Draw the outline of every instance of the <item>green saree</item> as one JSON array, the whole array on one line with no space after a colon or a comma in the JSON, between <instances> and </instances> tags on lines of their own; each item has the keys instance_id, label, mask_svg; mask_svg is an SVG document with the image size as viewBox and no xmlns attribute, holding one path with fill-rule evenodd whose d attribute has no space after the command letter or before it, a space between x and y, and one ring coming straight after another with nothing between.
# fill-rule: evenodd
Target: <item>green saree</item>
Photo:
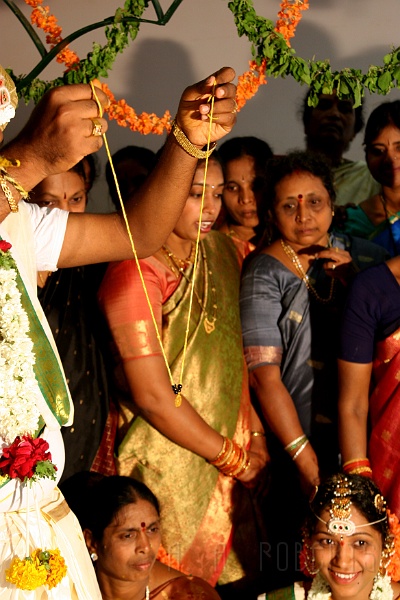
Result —
<instances>
[{"instance_id":1,"label":"green saree","mask_svg":"<svg viewBox=\"0 0 400 600\"><path fill-rule=\"evenodd\" d=\"M248 489L221 474L202 458L170 441L139 416L131 402L123 412L122 420L130 424L118 448L117 462L119 474L132 476L145 482L159 499L162 508L164 549L177 561L184 572L202 577L213 585L236 581L249 573L248 565L257 570L258 541L255 536L255 520ZM243 357L238 299L240 275L237 252L231 240L217 232L210 232L202 243L197 269L183 379L183 393L194 408L212 428L246 446L250 445L250 403L246 368ZM112 302L103 304L121 360L130 360L136 357L159 352L152 322L136 318L136 305L141 303L143 294L137 285L125 288L130 300L131 321L120 317L121 305L114 319L112 300L113 291L121 297L121 289L115 291L122 279L125 285L136 266L133 260L110 266L102 286ZM174 289L162 303L160 318L163 343L174 381L179 382L190 294L191 265L180 280L173 283ZM141 261L145 280L153 285L156 278L165 296L165 266L155 257ZM144 340L139 349L137 342L139 338ZM233 524L238 520L241 525L236 529Z\"/></svg>"}]
</instances>

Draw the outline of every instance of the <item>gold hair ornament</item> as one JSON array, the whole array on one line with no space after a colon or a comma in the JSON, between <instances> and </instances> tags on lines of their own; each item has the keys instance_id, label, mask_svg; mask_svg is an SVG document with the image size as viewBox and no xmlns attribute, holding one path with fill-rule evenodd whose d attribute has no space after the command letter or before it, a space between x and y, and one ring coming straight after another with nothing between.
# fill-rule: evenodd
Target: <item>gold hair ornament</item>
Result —
<instances>
[{"instance_id":1,"label":"gold hair ornament","mask_svg":"<svg viewBox=\"0 0 400 600\"><path fill-rule=\"evenodd\" d=\"M374 504L378 511L385 513L383 517L375 521L357 525L351 520L351 506L352 504L351 497L353 493L352 486L352 482L348 480L346 476L340 475L337 479L336 484L336 488L333 492L334 496L331 500L331 506L329 510L331 518L327 521L316 515L317 519L326 525L329 533L336 535L345 536L350 536L354 534L357 529L379 523L387 520L386 510L386 502L381 494L377 494L374 499ZM316 487L316 492L319 490Z\"/></svg>"},{"instance_id":2,"label":"gold hair ornament","mask_svg":"<svg viewBox=\"0 0 400 600\"><path fill-rule=\"evenodd\" d=\"M174 383L171 371L163 345L160 332L157 323L143 276L129 224L126 212L108 144L107 138L105 133L102 134L106 151L108 157L121 207L124 220L127 230L134 258L155 330L167 370L172 389L176 396L175 401L175 407L180 407L182 402L181 392L187 347L191 314L193 302L194 288L194 277L198 261L201 227L201 222L204 203L208 165L208 159L215 147L215 144L211 149L211 131L213 118L216 81L214 78L213 91L210 97L210 117L207 145L207 150L204 152L205 163L203 185L198 229L195 247L195 252L189 300L189 306L182 358L180 377L180 383ZM97 102L100 118L103 114L103 109L95 90L95 86L90 82L94 100ZM182 131L176 126L185 138L189 144L199 152L203 152L191 143ZM190 151L181 144L174 134L178 142L183 148L187 152L195 157Z\"/></svg>"}]
</instances>

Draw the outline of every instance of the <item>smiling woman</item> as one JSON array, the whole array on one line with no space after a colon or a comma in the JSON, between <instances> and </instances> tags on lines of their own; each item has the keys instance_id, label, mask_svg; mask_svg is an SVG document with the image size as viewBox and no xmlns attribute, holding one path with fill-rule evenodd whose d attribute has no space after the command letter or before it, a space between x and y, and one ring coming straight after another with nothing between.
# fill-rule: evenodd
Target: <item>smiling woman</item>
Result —
<instances>
[{"instance_id":1,"label":"smiling woman","mask_svg":"<svg viewBox=\"0 0 400 600\"><path fill-rule=\"evenodd\" d=\"M261 596L259 600L274 600L278 598L290 600L369 600L392 600L400 595L400 584L391 580L391 574L395 572L392 564L398 561L398 542L391 527L385 501L378 488L369 478L357 475L345 475L340 473L329 478L316 489L310 501L308 515L303 532L303 560L302 569L308 577L314 577L313 581L297 583L289 588Z\"/></svg>"}]
</instances>

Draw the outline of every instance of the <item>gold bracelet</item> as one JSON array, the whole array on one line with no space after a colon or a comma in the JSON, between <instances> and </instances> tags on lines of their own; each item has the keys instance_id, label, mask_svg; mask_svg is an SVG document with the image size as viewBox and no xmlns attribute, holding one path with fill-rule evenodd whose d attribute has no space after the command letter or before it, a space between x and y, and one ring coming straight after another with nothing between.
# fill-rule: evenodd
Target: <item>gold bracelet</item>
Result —
<instances>
[{"instance_id":1,"label":"gold bracelet","mask_svg":"<svg viewBox=\"0 0 400 600\"><path fill-rule=\"evenodd\" d=\"M208 151L201 150L190 141L185 134L180 128L177 123L175 119L172 123L172 133L176 139L178 143L189 155L198 159L204 159L210 156L216 147L216 142L213 143Z\"/></svg>"},{"instance_id":2,"label":"gold bracelet","mask_svg":"<svg viewBox=\"0 0 400 600\"><path fill-rule=\"evenodd\" d=\"M251 431L251 436L254 437L266 437L266 436L265 432L261 431Z\"/></svg>"},{"instance_id":3,"label":"gold bracelet","mask_svg":"<svg viewBox=\"0 0 400 600\"><path fill-rule=\"evenodd\" d=\"M12 193L2 172L0 172L0 186L7 200L11 212L15 213L19 211L18 205L14 198Z\"/></svg>"}]
</instances>

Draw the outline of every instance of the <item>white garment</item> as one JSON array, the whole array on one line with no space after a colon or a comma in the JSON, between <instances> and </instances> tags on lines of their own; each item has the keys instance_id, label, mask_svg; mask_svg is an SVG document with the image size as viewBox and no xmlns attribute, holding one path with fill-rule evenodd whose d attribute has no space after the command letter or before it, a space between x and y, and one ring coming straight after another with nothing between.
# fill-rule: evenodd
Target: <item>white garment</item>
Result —
<instances>
[{"instance_id":1,"label":"white garment","mask_svg":"<svg viewBox=\"0 0 400 600\"><path fill-rule=\"evenodd\" d=\"M61 493L56 487L57 481L42 479L31 486L28 497L26 488L18 481L13 480L0 488L0 600L101 600L101 595L81 530L73 513L68 509ZM18 213L10 213L0 225L0 237L12 244L11 252L18 266L19 271L34 308L62 369L54 339L37 297L36 286L37 270L56 270L66 230L68 212L55 209L43 209L25 202L20 202ZM24 558L27 553L26 531L27 505L29 509L29 548L31 553L37 547L51 549L59 548L67 564L67 574L60 584L51 590L43 586L33 591L20 590L5 580L5 572L14 556ZM57 479L61 477L64 464L64 448L59 424L40 393L39 409L46 424L43 437L48 440L53 461L58 468ZM70 419L68 424L72 424L73 406L70 398Z\"/></svg>"}]
</instances>

